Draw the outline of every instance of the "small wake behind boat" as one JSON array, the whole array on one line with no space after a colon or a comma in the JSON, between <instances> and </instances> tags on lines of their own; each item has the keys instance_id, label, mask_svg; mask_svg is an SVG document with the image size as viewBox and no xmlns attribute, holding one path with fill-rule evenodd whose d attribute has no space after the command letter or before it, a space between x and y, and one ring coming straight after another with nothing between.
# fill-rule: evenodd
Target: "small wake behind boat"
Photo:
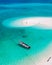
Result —
<instances>
[{"instance_id":1,"label":"small wake behind boat","mask_svg":"<svg viewBox=\"0 0 52 65\"><path fill-rule=\"evenodd\" d=\"M30 49L30 46L25 43L21 41L20 42L18 45L24 48L29 49Z\"/></svg>"}]
</instances>

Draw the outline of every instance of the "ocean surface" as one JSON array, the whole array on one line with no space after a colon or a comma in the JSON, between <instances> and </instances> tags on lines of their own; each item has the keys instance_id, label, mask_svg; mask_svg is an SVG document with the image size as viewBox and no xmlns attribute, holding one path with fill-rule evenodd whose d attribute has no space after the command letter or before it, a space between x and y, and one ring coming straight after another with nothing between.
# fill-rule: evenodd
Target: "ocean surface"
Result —
<instances>
[{"instance_id":1,"label":"ocean surface","mask_svg":"<svg viewBox=\"0 0 52 65\"><path fill-rule=\"evenodd\" d=\"M13 18L17 18L17 20L22 18L31 17L52 17L52 4L42 4L38 3L40 4L8 4L4 5L6 4L1 4L0 7L0 65L12 65L10 64L15 65L19 65L18 62L19 61L24 60L22 59L27 58L31 56L31 55L35 55L40 53L46 49L49 45L52 40L52 28L51 30L47 29L41 29L30 27L24 27L26 28L22 27L18 28L19 27L13 28L7 27L1 24L4 22L4 21L10 18L15 19ZM31 48L29 49L28 50L18 46L20 40L21 41L22 41L28 44ZM11 21L13 21L12 19ZM10 23L10 20L9 21Z\"/></svg>"}]
</instances>

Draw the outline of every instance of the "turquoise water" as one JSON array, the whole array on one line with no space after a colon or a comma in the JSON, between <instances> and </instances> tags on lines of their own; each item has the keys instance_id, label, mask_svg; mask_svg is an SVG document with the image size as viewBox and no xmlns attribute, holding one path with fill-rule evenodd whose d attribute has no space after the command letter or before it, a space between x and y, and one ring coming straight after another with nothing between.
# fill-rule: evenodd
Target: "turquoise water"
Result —
<instances>
[{"instance_id":1,"label":"turquoise water","mask_svg":"<svg viewBox=\"0 0 52 65\"><path fill-rule=\"evenodd\" d=\"M14 65L18 65L19 64L14 64L16 62L17 60L17 63L20 59L20 61L27 57L27 58L32 55L35 55L43 51L44 50L45 50L52 40L52 28L51 30L47 29L47 30L30 27L24 28L25 27L18 28L14 28L6 27L3 25L2 24L5 20L11 18L15 18L19 19L27 17L52 17L52 4L23 4L25 5L21 4L22 5L17 4L13 5L11 4L9 5L0 5L0 65L8 65L12 63L14 63L12 64ZM28 50L23 48L22 48L17 45L18 44L20 40L25 42L26 43L32 47ZM9 21L10 23L10 20Z\"/></svg>"}]
</instances>

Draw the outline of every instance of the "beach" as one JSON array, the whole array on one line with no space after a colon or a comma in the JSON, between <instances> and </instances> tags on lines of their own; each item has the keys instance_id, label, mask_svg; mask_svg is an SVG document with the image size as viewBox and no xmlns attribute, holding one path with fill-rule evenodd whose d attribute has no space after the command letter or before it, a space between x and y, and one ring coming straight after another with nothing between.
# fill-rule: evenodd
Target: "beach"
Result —
<instances>
[{"instance_id":1,"label":"beach","mask_svg":"<svg viewBox=\"0 0 52 65\"><path fill-rule=\"evenodd\" d=\"M24 58L20 63L19 61L19 65L52 65L52 42L50 42L50 44L43 52L36 54L38 55L29 56L28 58Z\"/></svg>"}]
</instances>

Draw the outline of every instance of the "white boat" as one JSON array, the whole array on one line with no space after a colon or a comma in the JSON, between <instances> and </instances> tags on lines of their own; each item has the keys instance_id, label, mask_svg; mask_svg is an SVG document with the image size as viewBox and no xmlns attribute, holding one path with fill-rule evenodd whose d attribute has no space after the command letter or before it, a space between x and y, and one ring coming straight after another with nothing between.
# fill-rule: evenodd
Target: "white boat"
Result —
<instances>
[{"instance_id":1,"label":"white boat","mask_svg":"<svg viewBox=\"0 0 52 65\"><path fill-rule=\"evenodd\" d=\"M24 48L29 49L30 49L30 46L25 43L21 41L20 42L18 45Z\"/></svg>"}]
</instances>

